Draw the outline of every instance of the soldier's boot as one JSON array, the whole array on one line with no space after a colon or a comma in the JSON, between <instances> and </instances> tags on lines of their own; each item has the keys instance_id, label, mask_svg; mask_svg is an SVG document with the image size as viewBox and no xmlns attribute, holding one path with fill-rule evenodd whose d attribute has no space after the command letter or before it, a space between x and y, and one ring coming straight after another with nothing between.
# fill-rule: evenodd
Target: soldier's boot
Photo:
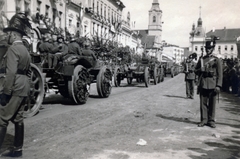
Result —
<instances>
[{"instance_id":1,"label":"soldier's boot","mask_svg":"<svg viewBox=\"0 0 240 159\"><path fill-rule=\"evenodd\" d=\"M14 147L8 150L1 155L1 156L12 157L21 157L22 155L22 150L24 138L24 123L22 122L20 123L15 123L15 132L14 143Z\"/></svg>"},{"instance_id":2,"label":"soldier's boot","mask_svg":"<svg viewBox=\"0 0 240 159\"><path fill-rule=\"evenodd\" d=\"M5 127L0 127L0 150L3 143L7 130L7 128Z\"/></svg>"}]
</instances>

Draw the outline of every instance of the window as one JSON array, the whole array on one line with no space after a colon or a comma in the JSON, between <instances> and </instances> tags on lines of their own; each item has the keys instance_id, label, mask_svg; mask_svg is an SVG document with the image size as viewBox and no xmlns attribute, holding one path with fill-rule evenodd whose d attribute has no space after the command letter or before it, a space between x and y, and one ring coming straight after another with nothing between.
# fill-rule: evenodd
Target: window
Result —
<instances>
[{"instance_id":1,"label":"window","mask_svg":"<svg viewBox=\"0 0 240 159\"><path fill-rule=\"evenodd\" d=\"M227 45L225 45L225 51L227 51Z\"/></svg>"},{"instance_id":2,"label":"window","mask_svg":"<svg viewBox=\"0 0 240 159\"><path fill-rule=\"evenodd\" d=\"M153 16L153 23L157 22L156 21L156 16Z\"/></svg>"},{"instance_id":3,"label":"window","mask_svg":"<svg viewBox=\"0 0 240 159\"><path fill-rule=\"evenodd\" d=\"M85 24L84 26L84 31L85 35L87 31L87 26Z\"/></svg>"},{"instance_id":4,"label":"window","mask_svg":"<svg viewBox=\"0 0 240 159\"><path fill-rule=\"evenodd\" d=\"M100 13L101 17L103 14L103 5L101 4Z\"/></svg>"},{"instance_id":5,"label":"window","mask_svg":"<svg viewBox=\"0 0 240 159\"><path fill-rule=\"evenodd\" d=\"M63 12L59 11L59 27L63 26L62 25L62 13Z\"/></svg>"},{"instance_id":6,"label":"window","mask_svg":"<svg viewBox=\"0 0 240 159\"><path fill-rule=\"evenodd\" d=\"M70 18L69 20L69 26L73 25L72 24L72 20Z\"/></svg>"},{"instance_id":7,"label":"window","mask_svg":"<svg viewBox=\"0 0 240 159\"><path fill-rule=\"evenodd\" d=\"M198 51L198 47L196 45L195 47L195 51Z\"/></svg>"},{"instance_id":8,"label":"window","mask_svg":"<svg viewBox=\"0 0 240 159\"><path fill-rule=\"evenodd\" d=\"M221 51L221 46L218 46L218 50Z\"/></svg>"},{"instance_id":9,"label":"window","mask_svg":"<svg viewBox=\"0 0 240 159\"><path fill-rule=\"evenodd\" d=\"M97 2L97 14L99 14L99 2Z\"/></svg>"},{"instance_id":10,"label":"window","mask_svg":"<svg viewBox=\"0 0 240 159\"><path fill-rule=\"evenodd\" d=\"M106 18L106 5L104 8L104 18Z\"/></svg>"},{"instance_id":11,"label":"window","mask_svg":"<svg viewBox=\"0 0 240 159\"><path fill-rule=\"evenodd\" d=\"M233 45L231 45L231 51L235 50L233 49Z\"/></svg>"},{"instance_id":12,"label":"window","mask_svg":"<svg viewBox=\"0 0 240 159\"><path fill-rule=\"evenodd\" d=\"M77 29L78 28L80 27L80 23L78 21L76 25L77 25Z\"/></svg>"}]
</instances>

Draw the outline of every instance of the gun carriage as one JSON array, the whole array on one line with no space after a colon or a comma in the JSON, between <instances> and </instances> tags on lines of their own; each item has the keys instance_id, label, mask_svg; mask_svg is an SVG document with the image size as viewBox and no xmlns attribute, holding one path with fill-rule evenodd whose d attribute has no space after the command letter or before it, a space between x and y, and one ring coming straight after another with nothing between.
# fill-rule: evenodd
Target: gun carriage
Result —
<instances>
[{"instance_id":1,"label":"gun carriage","mask_svg":"<svg viewBox=\"0 0 240 159\"><path fill-rule=\"evenodd\" d=\"M160 71L157 63L153 60L146 58L142 58L142 61L134 66L129 66L131 65L127 64L126 63L119 66L116 66L114 70L114 83L116 87L120 86L121 82L124 78L127 78L127 82L128 84L132 84L132 80L135 79L138 83L144 82L146 87L148 87L150 83L151 78L152 79L154 84L156 85L158 83L162 80L160 75Z\"/></svg>"},{"instance_id":2,"label":"gun carriage","mask_svg":"<svg viewBox=\"0 0 240 159\"><path fill-rule=\"evenodd\" d=\"M48 68L48 63L47 59L48 53L44 54L46 55L37 54L37 50L33 51L33 48L31 52L32 61L31 68L32 71L31 76L31 90L29 98L26 107L24 115L28 117L35 115L39 110L46 92L49 89L55 89L59 90L55 93L60 93L63 97L71 99L75 104L85 104L89 96L89 91L91 83L96 83L97 91L99 96L103 98L107 98L111 93L112 84L111 86L112 74L110 68L106 66L103 61L94 59L90 56L81 56L73 54L69 54L63 57L61 61L59 62L57 71L56 69ZM39 39L41 35L38 29L35 29L34 36ZM25 40L26 46L30 46L34 45ZM35 46L39 46L36 43Z\"/></svg>"}]
</instances>

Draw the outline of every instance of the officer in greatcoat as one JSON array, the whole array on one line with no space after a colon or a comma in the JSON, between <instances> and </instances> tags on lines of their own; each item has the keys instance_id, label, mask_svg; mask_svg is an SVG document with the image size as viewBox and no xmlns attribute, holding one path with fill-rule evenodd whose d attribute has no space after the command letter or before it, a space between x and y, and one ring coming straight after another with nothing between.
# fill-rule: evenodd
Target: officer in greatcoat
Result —
<instances>
[{"instance_id":1,"label":"officer in greatcoat","mask_svg":"<svg viewBox=\"0 0 240 159\"><path fill-rule=\"evenodd\" d=\"M15 127L15 133L13 147L12 147L1 154L1 156L16 157L22 156L22 150L24 138L24 125L23 118L24 106L26 98L29 94L30 87L28 73L29 75L31 57L27 49L23 44L22 39L23 35L27 35L27 28L31 28L31 25L28 20L25 14L21 13L16 13L11 19L7 28L6 27L3 31L7 33L7 40L9 45L10 45L5 55L4 55L2 64L0 67L1 72L4 73L3 80L0 84L0 92L1 96L0 105L0 148L1 148L7 129L9 121L13 122Z\"/></svg>"},{"instance_id":2,"label":"officer in greatcoat","mask_svg":"<svg viewBox=\"0 0 240 159\"><path fill-rule=\"evenodd\" d=\"M189 55L188 59L186 59L186 61L184 65L184 71L183 71L185 74L186 90L186 94L187 98L194 99L194 84L195 86L194 82L196 77L195 74L195 63L193 61L197 56L197 54L195 53L191 53L193 54Z\"/></svg>"},{"instance_id":3,"label":"officer in greatcoat","mask_svg":"<svg viewBox=\"0 0 240 159\"><path fill-rule=\"evenodd\" d=\"M204 127L202 126L207 125L213 128L217 127L216 126L215 123L215 118L216 100L222 86L223 71L222 70L222 64L221 60L217 57L212 55L216 42L219 38L215 36L211 36L206 42L205 47L206 55L200 58L197 64L195 69L198 76L199 77L198 82L198 87L200 98L200 106L201 122L197 125L200 127Z\"/></svg>"}]
</instances>

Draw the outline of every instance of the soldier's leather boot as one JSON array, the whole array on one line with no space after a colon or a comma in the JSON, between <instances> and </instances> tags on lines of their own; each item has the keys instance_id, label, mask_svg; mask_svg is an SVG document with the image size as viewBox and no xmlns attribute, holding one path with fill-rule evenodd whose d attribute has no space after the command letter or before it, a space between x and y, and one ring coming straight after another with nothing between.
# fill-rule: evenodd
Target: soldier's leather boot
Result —
<instances>
[{"instance_id":1,"label":"soldier's leather boot","mask_svg":"<svg viewBox=\"0 0 240 159\"><path fill-rule=\"evenodd\" d=\"M9 149L3 153L2 152L1 156L12 157L21 157L22 155L22 150L24 138L24 123L16 123L15 126L15 132L14 143L14 147Z\"/></svg>"},{"instance_id":2,"label":"soldier's leather boot","mask_svg":"<svg viewBox=\"0 0 240 159\"><path fill-rule=\"evenodd\" d=\"M0 127L0 150L3 143L7 130L7 128L5 127Z\"/></svg>"}]
</instances>

